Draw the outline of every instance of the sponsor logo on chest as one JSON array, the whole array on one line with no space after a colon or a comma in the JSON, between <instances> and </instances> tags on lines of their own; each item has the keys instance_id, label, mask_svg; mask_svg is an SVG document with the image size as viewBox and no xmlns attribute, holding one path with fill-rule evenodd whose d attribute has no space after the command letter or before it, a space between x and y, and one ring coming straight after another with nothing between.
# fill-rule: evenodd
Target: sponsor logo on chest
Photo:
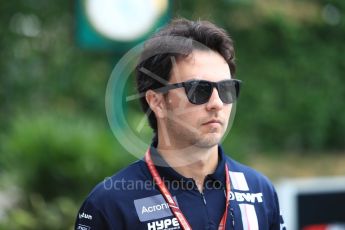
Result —
<instances>
[{"instance_id":1,"label":"sponsor logo on chest","mask_svg":"<svg viewBox=\"0 0 345 230\"><path fill-rule=\"evenodd\" d=\"M167 219L155 221L148 223L147 224L147 230L169 230L180 229L180 226L178 222L177 218L169 218Z\"/></svg>"},{"instance_id":2,"label":"sponsor logo on chest","mask_svg":"<svg viewBox=\"0 0 345 230\"><path fill-rule=\"evenodd\" d=\"M134 200L134 205L140 221L143 222L151 220L160 219L171 216L173 215L170 209L163 196L159 194L160 195L156 195L140 199ZM174 197L175 201L177 200Z\"/></svg>"},{"instance_id":3,"label":"sponsor logo on chest","mask_svg":"<svg viewBox=\"0 0 345 230\"><path fill-rule=\"evenodd\" d=\"M237 202L241 202L256 203L262 203L263 201L263 194L261 193L254 193L234 192L230 192L230 200L236 200Z\"/></svg>"}]
</instances>

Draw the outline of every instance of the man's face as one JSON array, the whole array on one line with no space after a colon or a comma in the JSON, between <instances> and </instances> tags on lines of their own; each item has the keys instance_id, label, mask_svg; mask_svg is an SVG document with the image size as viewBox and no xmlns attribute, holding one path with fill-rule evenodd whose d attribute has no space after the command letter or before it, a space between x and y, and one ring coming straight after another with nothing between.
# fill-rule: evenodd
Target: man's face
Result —
<instances>
[{"instance_id":1,"label":"man's face","mask_svg":"<svg viewBox=\"0 0 345 230\"><path fill-rule=\"evenodd\" d=\"M226 131L230 114L232 108L232 104L224 104L219 97L217 89L215 87L208 102L200 105L196 105L189 102L184 88L177 88L169 91L165 98L165 102L167 110L167 117L161 121L160 125L163 130L163 137L166 143L170 143L176 147L186 148L193 145L198 147L209 148L218 144ZM177 60L175 65L173 59L173 66L171 76L169 83L177 83L195 79L216 82L223 80L230 79L231 75L228 65L222 56L216 52L210 50L206 51L194 50L188 57Z\"/></svg>"}]
</instances>

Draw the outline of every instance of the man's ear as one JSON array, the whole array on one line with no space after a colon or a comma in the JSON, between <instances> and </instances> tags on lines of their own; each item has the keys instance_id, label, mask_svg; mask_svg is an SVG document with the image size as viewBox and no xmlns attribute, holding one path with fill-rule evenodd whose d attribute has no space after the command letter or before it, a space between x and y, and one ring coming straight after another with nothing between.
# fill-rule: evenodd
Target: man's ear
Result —
<instances>
[{"instance_id":1,"label":"man's ear","mask_svg":"<svg viewBox=\"0 0 345 230\"><path fill-rule=\"evenodd\" d=\"M152 90L148 90L147 92L146 90L145 97L147 102L150 108L155 114L156 117L159 118L164 118L166 115L166 109L164 97L162 93L158 93Z\"/></svg>"}]
</instances>

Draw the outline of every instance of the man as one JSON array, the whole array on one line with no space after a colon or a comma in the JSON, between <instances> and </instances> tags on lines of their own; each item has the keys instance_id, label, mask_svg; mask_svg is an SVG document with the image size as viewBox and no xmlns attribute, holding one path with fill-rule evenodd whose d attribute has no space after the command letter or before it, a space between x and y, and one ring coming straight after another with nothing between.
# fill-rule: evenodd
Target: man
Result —
<instances>
[{"instance_id":1,"label":"man","mask_svg":"<svg viewBox=\"0 0 345 230\"><path fill-rule=\"evenodd\" d=\"M138 93L143 96L140 101L143 109L155 134L153 141L144 158L134 163L98 185L91 193L83 204L78 215L75 229L150 229L252 229L280 229L282 220L280 214L277 196L274 188L267 178L252 169L237 162L225 155L219 143L226 132L233 104L238 97L241 81L234 79L235 69L233 43L225 31L206 21L191 21L184 19L177 19L161 30L146 42L136 71Z\"/></svg>"}]
</instances>

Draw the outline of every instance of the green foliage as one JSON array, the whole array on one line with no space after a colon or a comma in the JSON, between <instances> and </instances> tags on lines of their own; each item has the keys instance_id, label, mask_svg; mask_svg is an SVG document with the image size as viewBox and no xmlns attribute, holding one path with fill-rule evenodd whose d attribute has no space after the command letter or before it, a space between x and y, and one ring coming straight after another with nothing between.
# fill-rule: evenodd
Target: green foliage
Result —
<instances>
[{"instance_id":1,"label":"green foliage","mask_svg":"<svg viewBox=\"0 0 345 230\"><path fill-rule=\"evenodd\" d=\"M1 148L0 161L2 165L2 177L6 177L12 184L19 187L21 196L18 205L10 210L0 226L10 226L2 229L25 229L29 230L50 229L71 229L78 209L82 201L95 185L118 170L133 159L121 149L117 147L114 138L108 130L102 123L82 117L73 115L60 115L49 112L20 115L13 118L7 134L1 137Z\"/></svg>"},{"instance_id":2,"label":"green foliage","mask_svg":"<svg viewBox=\"0 0 345 230\"><path fill-rule=\"evenodd\" d=\"M86 195L87 191L106 176L112 174L120 168L126 161L126 153L120 149L116 148L115 141L110 132L103 125L92 120L80 117L68 116L60 116L50 113L43 113L34 115L18 116L13 119L13 124L8 133L2 140L2 153L0 158L6 173L14 175L20 186L24 191L30 194L34 193L43 195L45 199L49 200L61 195L70 197L79 198Z\"/></svg>"},{"instance_id":3,"label":"green foliage","mask_svg":"<svg viewBox=\"0 0 345 230\"><path fill-rule=\"evenodd\" d=\"M262 150L278 149L287 150L329 150L344 149L345 109L340 98L344 98L345 88L343 82L343 74L345 67L342 61L345 47L340 38L345 36L345 27L340 25L332 27L328 25L309 24L295 26L287 20L283 22L279 19L271 19L260 25L259 29L240 31L236 32L239 55L239 77L245 81L239 105L239 122L245 124L246 128L240 127L235 131L244 137L257 139L258 148ZM248 130L244 134L243 130Z\"/></svg>"},{"instance_id":4,"label":"green foliage","mask_svg":"<svg viewBox=\"0 0 345 230\"><path fill-rule=\"evenodd\" d=\"M72 230L74 225L75 218L79 205L75 203L72 199L65 197L57 198L50 202L46 202L41 196L36 194L37 195L31 195L28 204L27 202L28 208L15 207L8 212L6 218L0 224L0 230L45 230L47 229L52 230Z\"/></svg>"}]
</instances>

